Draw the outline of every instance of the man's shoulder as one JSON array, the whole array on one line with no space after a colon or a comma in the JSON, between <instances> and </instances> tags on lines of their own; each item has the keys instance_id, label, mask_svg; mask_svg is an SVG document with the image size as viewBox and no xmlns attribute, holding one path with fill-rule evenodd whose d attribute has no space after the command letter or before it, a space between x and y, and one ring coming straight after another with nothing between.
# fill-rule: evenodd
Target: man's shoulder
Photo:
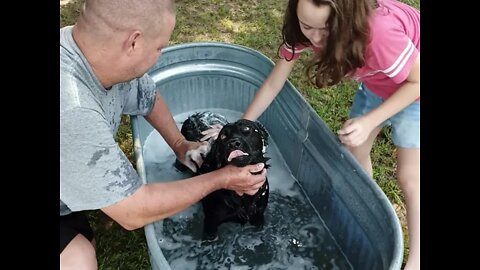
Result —
<instances>
[{"instance_id":1,"label":"man's shoulder","mask_svg":"<svg viewBox=\"0 0 480 270\"><path fill-rule=\"evenodd\" d=\"M86 69L87 68L75 60L66 60L60 64L60 108L61 112L67 110L78 108L79 109L83 108L90 109L100 110L101 104L91 87L96 87L92 80L93 80Z\"/></svg>"},{"instance_id":2,"label":"man's shoulder","mask_svg":"<svg viewBox=\"0 0 480 270\"><path fill-rule=\"evenodd\" d=\"M68 56L70 56L76 54L75 49L75 43L72 34L72 26L66 26L60 29L60 60L64 59Z\"/></svg>"},{"instance_id":3,"label":"man's shoulder","mask_svg":"<svg viewBox=\"0 0 480 270\"><path fill-rule=\"evenodd\" d=\"M69 106L71 107L66 107L60 110L60 121L64 123L68 123L76 125L82 123L103 122L105 118L101 112L95 109L86 107L78 106Z\"/></svg>"}]
</instances>

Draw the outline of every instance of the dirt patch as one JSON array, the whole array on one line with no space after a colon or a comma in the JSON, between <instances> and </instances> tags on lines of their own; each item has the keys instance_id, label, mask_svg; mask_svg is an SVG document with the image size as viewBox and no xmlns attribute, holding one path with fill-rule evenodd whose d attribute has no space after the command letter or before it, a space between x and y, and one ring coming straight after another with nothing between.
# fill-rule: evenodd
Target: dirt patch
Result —
<instances>
[{"instance_id":1,"label":"dirt patch","mask_svg":"<svg viewBox=\"0 0 480 270\"><path fill-rule=\"evenodd\" d=\"M393 206L394 209L398 217L401 224L401 225L406 227L407 225L406 211L405 207L402 206L394 203Z\"/></svg>"},{"instance_id":2,"label":"dirt patch","mask_svg":"<svg viewBox=\"0 0 480 270\"><path fill-rule=\"evenodd\" d=\"M60 6L62 6L66 4L67 4L73 0L60 0Z\"/></svg>"}]
</instances>

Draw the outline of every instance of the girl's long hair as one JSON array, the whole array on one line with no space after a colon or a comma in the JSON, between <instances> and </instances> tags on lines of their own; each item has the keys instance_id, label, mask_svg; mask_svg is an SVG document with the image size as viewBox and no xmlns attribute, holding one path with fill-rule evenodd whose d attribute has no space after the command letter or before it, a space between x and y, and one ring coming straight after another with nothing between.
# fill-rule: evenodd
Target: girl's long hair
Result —
<instances>
[{"instance_id":1,"label":"girl's long hair","mask_svg":"<svg viewBox=\"0 0 480 270\"><path fill-rule=\"evenodd\" d=\"M313 2L315 6L330 5L331 11L327 23L329 33L324 46L307 65L306 73L309 80L311 82L320 88L336 84L356 69L364 65L364 53L369 40L369 17L372 10L376 5L376 1L370 0L305 0ZM297 14L297 10L298 0L290 0L286 10L282 32L283 42L290 46L293 52L296 44L311 45L309 40L305 37L301 31Z\"/></svg>"}]
</instances>

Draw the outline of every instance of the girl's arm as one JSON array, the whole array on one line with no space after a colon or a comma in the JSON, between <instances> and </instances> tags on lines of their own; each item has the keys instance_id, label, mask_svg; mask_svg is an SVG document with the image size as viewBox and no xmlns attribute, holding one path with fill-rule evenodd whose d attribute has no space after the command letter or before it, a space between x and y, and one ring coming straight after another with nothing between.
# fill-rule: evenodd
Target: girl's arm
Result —
<instances>
[{"instance_id":1,"label":"girl's arm","mask_svg":"<svg viewBox=\"0 0 480 270\"><path fill-rule=\"evenodd\" d=\"M282 58L277 61L277 62L267 78L262 85L257 91L252 101L241 118L255 121L267 108L283 87L287 79L293 68L296 59L289 61ZM216 139L222 127L223 126L216 125L207 130L201 132L204 136L200 141L205 141L211 138Z\"/></svg>"},{"instance_id":2,"label":"girl's arm","mask_svg":"<svg viewBox=\"0 0 480 270\"><path fill-rule=\"evenodd\" d=\"M388 98L382 104L365 115L355 118L347 120L338 132L341 142L350 146L357 146L365 142L372 130L383 122L415 101L420 95L420 55L419 53L411 69L407 78L397 91Z\"/></svg>"},{"instance_id":3,"label":"girl's arm","mask_svg":"<svg viewBox=\"0 0 480 270\"><path fill-rule=\"evenodd\" d=\"M293 68L294 64L296 60L288 61L284 59L279 59L276 63L273 69L267 78L259 89L256 93L254 98L246 110L242 118L247 119L254 121L264 112L283 87L287 79Z\"/></svg>"},{"instance_id":4,"label":"girl's arm","mask_svg":"<svg viewBox=\"0 0 480 270\"><path fill-rule=\"evenodd\" d=\"M417 99L420 95L420 55L419 53L412 67L406 80L399 89L386 100L378 107L367 114L366 117L368 117L375 127L377 126L387 119L394 115L409 105Z\"/></svg>"}]
</instances>

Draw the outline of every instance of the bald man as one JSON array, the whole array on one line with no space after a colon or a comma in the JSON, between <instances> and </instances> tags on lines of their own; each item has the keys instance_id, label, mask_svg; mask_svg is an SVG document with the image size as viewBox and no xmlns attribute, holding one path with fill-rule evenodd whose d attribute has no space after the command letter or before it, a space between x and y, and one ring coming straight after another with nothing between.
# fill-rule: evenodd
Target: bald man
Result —
<instances>
[{"instance_id":1,"label":"bald man","mask_svg":"<svg viewBox=\"0 0 480 270\"><path fill-rule=\"evenodd\" d=\"M160 219L168 217L191 206L212 191L222 188L253 194L264 184L266 173L262 163L241 168L229 166L210 173L182 180L142 185L140 178L114 139L122 114L143 115L163 137L181 162L195 171L195 163L202 164L201 154L208 151L208 144L187 141L180 133L166 105L156 89L153 80L145 72L155 64L163 48L167 46L175 24L175 16L173 0L86 0L84 8L75 25L60 29L60 261L61 269L97 269L94 236L83 210L100 209L127 230L133 230ZM251 174L262 171L257 175Z\"/></svg>"}]
</instances>

